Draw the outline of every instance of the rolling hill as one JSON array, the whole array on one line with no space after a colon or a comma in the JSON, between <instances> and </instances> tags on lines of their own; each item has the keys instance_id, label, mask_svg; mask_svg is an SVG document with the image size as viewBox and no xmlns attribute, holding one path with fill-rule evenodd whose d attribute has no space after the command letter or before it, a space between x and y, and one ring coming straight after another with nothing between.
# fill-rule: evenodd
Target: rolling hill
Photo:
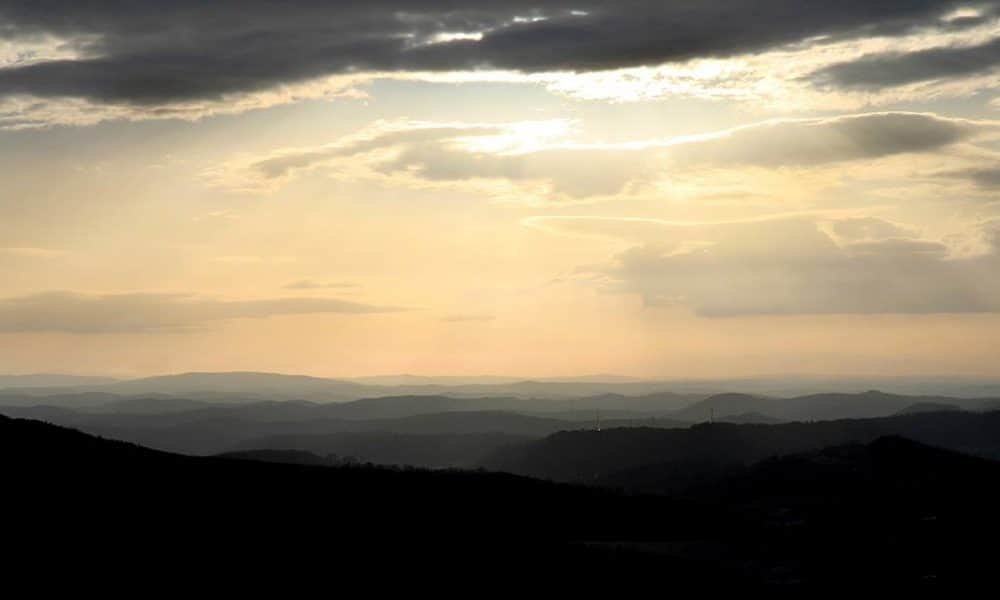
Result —
<instances>
[{"instance_id":1,"label":"rolling hill","mask_svg":"<svg viewBox=\"0 0 1000 600\"><path fill-rule=\"evenodd\" d=\"M388 573L407 580L432 573L454 580L488 581L500 569L566 590L621 590L623 585L668 585L672 591L729 592L885 589L897 592L988 584L993 542L1000 530L1000 464L892 436L755 461L715 479L693 482L680 498L622 493L497 473L332 466L304 453L257 451L218 457L186 457L104 439L36 421L0 417L0 455L5 456L4 483L9 493L4 517L5 541L19 549L6 565L21 574L59 567L61 576L84 577L113 568L150 578L168 564L176 579L234 585L252 569L252 584L329 581L332 573L369 582ZM646 436L645 430L618 430ZM98 538L108 543L95 551Z\"/></svg>"},{"instance_id":2,"label":"rolling hill","mask_svg":"<svg viewBox=\"0 0 1000 600\"><path fill-rule=\"evenodd\" d=\"M713 395L672 414L674 418L695 422L706 422L713 415L716 420L722 420L726 417L748 413L753 413L782 421L812 421L882 417L896 414L914 405L945 405L961 409L974 410L986 408L989 399L971 399L934 396L904 396L872 390L861 393L825 393L783 398L734 393Z\"/></svg>"},{"instance_id":3,"label":"rolling hill","mask_svg":"<svg viewBox=\"0 0 1000 600\"><path fill-rule=\"evenodd\" d=\"M566 431L538 440L502 449L481 464L485 468L562 481L599 482L607 477L622 485L626 480L616 475L622 471L676 469L684 465L746 465L772 456L813 451L829 446L851 443L867 443L883 436L902 436L922 443L990 457L1000 457L1000 412L981 413L945 412L873 418L770 425L704 424L684 429L657 429L645 428ZM637 487L645 487L642 480Z\"/></svg>"},{"instance_id":4,"label":"rolling hill","mask_svg":"<svg viewBox=\"0 0 1000 600\"><path fill-rule=\"evenodd\" d=\"M5 542L19 549L6 565L24 575L40 568L59 568L61 576L80 577L121 568L128 575L162 573L166 563L175 578L225 583L228 590L250 577L256 588L264 581L329 583L333 568L340 578L441 574L453 582L493 575L499 567L573 587L578 578L568 575L583 567L617 579L672 577L679 587L694 586L707 577L722 587L751 584L737 571L724 573L712 562L603 547L600 541L709 539L744 526L686 501L625 495L495 473L287 464L236 457L187 457L108 440L40 422L0 417L0 455L5 456L4 482L9 494L4 516ZM107 541L98 552L95 540Z\"/></svg>"}]
</instances>

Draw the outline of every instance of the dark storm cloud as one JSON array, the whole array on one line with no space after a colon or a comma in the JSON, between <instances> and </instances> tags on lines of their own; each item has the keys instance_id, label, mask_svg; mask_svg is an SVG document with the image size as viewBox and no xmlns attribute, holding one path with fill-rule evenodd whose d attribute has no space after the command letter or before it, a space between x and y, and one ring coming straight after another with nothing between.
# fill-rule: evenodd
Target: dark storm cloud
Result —
<instances>
[{"instance_id":1,"label":"dark storm cloud","mask_svg":"<svg viewBox=\"0 0 1000 600\"><path fill-rule=\"evenodd\" d=\"M144 0L92 2L73 0L0 1L0 37L21 38L55 35L77 50L81 58L28 64L0 69L0 95L25 94L46 97L82 97L97 101L155 105L183 100L214 99L227 93L255 91L319 76L364 71L439 70L498 68L526 71L565 70L581 71L652 64L709 56L724 56L754 51L820 36L846 37L875 34L900 34L921 26L940 24L940 17L965 3L949 0L678 0L668 3L643 0L608 2L589 0L535 2L523 0L372 0L367 2L227 0L213 2ZM482 32L482 39L433 43L436 34Z\"/></svg>"},{"instance_id":2,"label":"dark storm cloud","mask_svg":"<svg viewBox=\"0 0 1000 600\"><path fill-rule=\"evenodd\" d=\"M225 300L176 294L141 293L97 295L60 291L0 299L0 332L20 332L105 333L171 331L182 331L201 326L208 322L232 319L259 319L273 316L328 313L351 314L381 313L402 310L397 308L371 305L330 298L281 298L246 300Z\"/></svg>"},{"instance_id":3,"label":"dark storm cloud","mask_svg":"<svg viewBox=\"0 0 1000 600\"><path fill-rule=\"evenodd\" d=\"M951 78L984 74L1000 66L1000 38L987 43L973 46L935 48L908 53L892 53L869 55L855 61L831 65L816 72L811 77L815 82L846 88L874 90L901 85Z\"/></svg>"}]
</instances>

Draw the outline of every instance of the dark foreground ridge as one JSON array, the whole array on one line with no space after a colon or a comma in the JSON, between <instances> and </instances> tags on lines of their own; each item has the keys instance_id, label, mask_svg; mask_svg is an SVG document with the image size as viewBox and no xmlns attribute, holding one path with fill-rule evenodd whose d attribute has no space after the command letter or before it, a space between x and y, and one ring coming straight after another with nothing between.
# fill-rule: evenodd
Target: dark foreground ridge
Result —
<instances>
[{"instance_id":1,"label":"dark foreground ridge","mask_svg":"<svg viewBox=\"0 0 1000 600\"><path fill-rule=\"evenodd\" d=\"M5 514L7 534L18 529L19 558L36 565L51 564L56 555L74 565L95 561L94 568L133 568L181 560L188 564L232 565L242 570L249 564L264 565L264 573L286 573L297 578L336 571L341 577L374 571L385 575L417 572L438 577L445 568L447 581L473 573L545 574L577 580L576 570L600 567L607 576L642 577L667 574L683 587L718 572L717 566L677 557L657 557L617 546L618 540L696 539L720 537L724 529L738 530L743 525L690 502L650 496L630 496L603 490L553 483L506 474L450 470L434 471L366 466L328 467L253 461L244 455L232 458L181 456L97 437L37 421L0 417L0 455L5 457L5 488L13 499ZM744 578L725 577L718 584L728 586ZM101 540L102 551L95 554L97 540Z\"/></svg>"},{"instance_id":2,"label":"dark foreground ridge","mask_svg":"<svg viewBox=\"0 0 1000 600\"><path fill-rule=\"evenodd\" d=\"M415 573L450 581L470 576L493 587L523 577L542 576L560 586L619 589L642 582L668 586L670 590L802 586L889 586L895 589L970 583L987 575L999 526L995 508L1000 497L1000 464L894 437L764 460L729 477L686 490L684 498L632 494L480 471L435 471L359 466L320 466L262 462L247 454L234 458L181 456L100 438L36 421L0 417L0 456L4 457L5 496L13 499L4 514L7 542L18 549L16 559L39 567L65 563L132 574L169 565L176 577L195 570L246 577L357 578L373 573L389 580ZM258 458L282 460L290 457L266 453Z\"/></svg>"}]
</instances>

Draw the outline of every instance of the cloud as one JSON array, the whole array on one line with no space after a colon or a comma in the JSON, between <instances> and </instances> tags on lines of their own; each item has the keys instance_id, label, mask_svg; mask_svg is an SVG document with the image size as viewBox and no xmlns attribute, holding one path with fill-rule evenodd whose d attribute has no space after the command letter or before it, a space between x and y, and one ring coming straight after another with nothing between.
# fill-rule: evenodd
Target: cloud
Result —
<instances>
[{"instance_id":1,"label":"cloud","mask_svg":"<svg viewBox=\"0 0 1000 600\"><path fill-rule=\"evenodd\" d=\"M169 293L89 294L65 291L56 291L30 295L0 299L0 332L56 332L84 334L171 331L182 331L196 328L210 322L233 319L257 319L275 316L311 314L363 314L393 312L401 308L365 304L330 298L282 298L243 300L227 300Z\"/></svg>"},{"instance_id":2,"label":"cloud","mask_svg":"<svg viewBox=\"0 0 1000 600\"><path fill-rule=\"evenodd\" d=\"M529 72L559 71L582 72L746 54L808 40L899 34L941 24L941 18L966 3L952 0L845 0L835 3L811 3L798 0L688 0L666 3L650 0L624 0L612 3L590 0L436 2L428 0L377 0L361 3L302 0L278 3L261 0L226 0L207 3L196 0L83 3L73 0L53 0L45 2L0 2L0 37L30 46L34 57L0 67L0 96L79 99L110 106L172 107L261 92L331 76L368 72L461 71L496 69ZM996 1L978 2L984 15L994 13ZM55 40L38 49L38 39ZM958 20L949 27L974 26Z\"/></svg>"},{"instance_id":3,"label":"cloud","mask_svg":"<svg viewBox=\"0 0 1000 600\"><path fill-rule=\"evenodd\" d=\"M995 222L983 224L978 231L984 245L978 254L957 256L942 242L912 237L888 237L900 232L874 220L861 228L855 220L824 222L817 218L801 217L739 221L711 224L679 224L646 220L640 243L617 255L610 265L585 268L580 272L614 292L638 294L648 306L688 306L703 317L721 317L746 315L932 313L1000 312L1000 226ZM861 231L865 236L857 241L838 241L824 230L827 225L854 233ZM621 223L613 219L606 224L612 235L622 236ZM547 225L573 229L577 222L567 220ZM600 228L600 219L590 219L586 226L590 232ZM657 227L662 231L658 242L651 235Z\"/></svg>"},{"instance_id":4,"label":"cloud","mask_svg":"<svg viewBox=\"0 0 1000 600\"><path fill-rule=\"evenodd\" d=\"M301 280L289 283L283 286L284 289L306 290L340 288L355 288L359 285L348 282L321 282L310 280Z\"/></svg>"},{"instance_id":5,"label":"cloud","mask_svg":"<svg viewBox=\"0 0 1000 600\"><path fill-rule=\"evenodd\" d=\"M778 120L741 127L679 145L673 153L679 160L689 163L741 164L767 167L786 166L808 166L843 161L880 158L896 154L931 151L972 138L985 132L997 130L999 123L992 121L976 121L949 118L930 113L878 112L819 119L792 119Z\"/></svg>"},{"instance_id":6,"label":"cloud","mask_svg":"<svg viewBox=\"0 0 1000 600\"><path fill-rule=\"evenodd\" d=\"M307 169L314 165L338 158L365 154L387 148L416 146L451 142L455 140L503 134L503 126L494 125L405 123L395 124L376 123L371 129L328 145L312 148L283 150L251 164L250 169L266 179L281 179L295 171Z\"/></svg>"},{"instance_id":7,"label":"cloud","mask_svg":"<svg viewBox=\"0 0 1000 600\"><path fill-rule=\"evenodd\" d=\"M985 190L992 190L1000 188L1000 167L990 166L978 166L969 168L949 171L937 174L940 176L948 178L966 180Z\"/></svg>"},{"instance_id":8,"label":"cloud","mask_svg":"<svg viewBox=\"0 0 1000 600\"><path fill-rule=\"evenodd\" d=\"M835 220L832 224L831 229L834 234L841 239L854 242L876 240L891 238L904 238L913 237L915 232L913 228L908 227L879 218L865 216L867 217L852 217Z\"/></svg>"},{"instance_id":9,"label":"cloud","mask_svg":"<svg viewBox=\"0 0 1000 600\"><path fill-rule=\"evenodd\" d=\"M614 146L561 146L556 142L569 130L569 123L561 120L493 124L463 123L378 122L358 133L322 146L279 150L262 157L235 160L204 175L218 185L239 190L269 191L294 176L320 166L341 177L365 177L412 186L443 186L464 185L492 194L530 202L538 198L580 199L621 193L630 183L637 182L646 166L643 149ZM580 163L597 165L601 168L580 170Z\"/></svg>"},{"instance_id":10,"label":"cloud","mask_svg":"<svg viewBox=\"0 0 1000 600\"><path fill-rule=\"evenodd\" d=\"M234 161L205 175L220 185L241 190L270 190L299 173L322 166L335 176L373 178L406 186L434 185L443 186L463 185L501 198L531 203L589 200L648 191L655 184L692 168L811 167L852 160L870 160L899 154L937 151L954 144L971 140L998 129L998 122L949 118L929 113L881 112L817 119L793 119L773 120L700 135L609 144L571 142L572 124L562 120L492 124L450 123L379 122L353 135L319 147L283 149L264 156Z\"/></svg>"},{"instance_id":11,"label":"cloud","mask_svg":"<svg viewBox=\"0 0 1000 600\"><path fill-rule=\"evenodd\" d=\"M916 83L969 76L988 73L1000 66L1000 37L986 43L975 45L939 47L910 52L895 52L867 55L855 60L827 66L813 73L810 78L818 84L854 89L873 90Z\"/></svg>"}]
</instances>

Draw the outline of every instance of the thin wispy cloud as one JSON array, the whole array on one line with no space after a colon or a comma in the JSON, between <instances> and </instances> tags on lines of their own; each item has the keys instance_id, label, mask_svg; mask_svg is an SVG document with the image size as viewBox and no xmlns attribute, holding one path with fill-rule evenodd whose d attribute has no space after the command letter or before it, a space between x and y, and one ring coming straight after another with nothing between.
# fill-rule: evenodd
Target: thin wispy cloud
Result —
<instances>
[{"instance_id":1,"label":"thin wispy cloud","mask_svg":"<svg viewBox=\"0 0 1000 600\"><path fill-rule=\"evenodd\" d=\"M350 289L359 287L358 284L347 282L329 281L331 282L310 280L299 280L288 283L282 287L286 289L299 290L334 289Z\"/></svg>"},{"instance_id":2,"label":"thin wispy cloud","mask_svg":"<svg viewBox=\"0 0 1000 600\"><path fill-rule=\"evenodd\" d=\"M559 121L487 124L379 123L367 130L319 147L278 150L267 156L238 160L204 174L210 181L236 190L272 190L296 176L320 168L331 177L375 180L388 185L462 187L504 200L529 203L589 201L650 192L658 182L695 168L785 167L816 168L849 161L869 161L903 154L942 152L955 145L1000 132L999 121L958 119L929 113L876 112L816 119L777 119L730 129L680 137L609 143L576 143L569 125Z\"/></svg>"},{"instance_id":3,"label":"thin wispy cloud","mask_svg":"<svg viewBox=\"0 0 1000 600\"><path fill-rule=\"evenodd\" d=\"M86 334L143 332L178 332L200 327L208 323L236 319L259 319L289 315L330 314L357 315L397 312L405 309L397 307L373 305L332 298L292 298L226 299L171 293L92 294L66 291L56 291L0 299L0 332L52 332Z\"/></svg>"},{"instance_id":4,"label":"thin wispy cloud","mask_svg":"<svg viewBox=\"0 0 1000 600\"><path fill-rule=\"evenodd\" d=\"M492 315L480 314L450 314L452 315L447 315L441 318L442 322L453 323L485 322L495 321L496 317Z\"/></svg>"}]
</instances>

